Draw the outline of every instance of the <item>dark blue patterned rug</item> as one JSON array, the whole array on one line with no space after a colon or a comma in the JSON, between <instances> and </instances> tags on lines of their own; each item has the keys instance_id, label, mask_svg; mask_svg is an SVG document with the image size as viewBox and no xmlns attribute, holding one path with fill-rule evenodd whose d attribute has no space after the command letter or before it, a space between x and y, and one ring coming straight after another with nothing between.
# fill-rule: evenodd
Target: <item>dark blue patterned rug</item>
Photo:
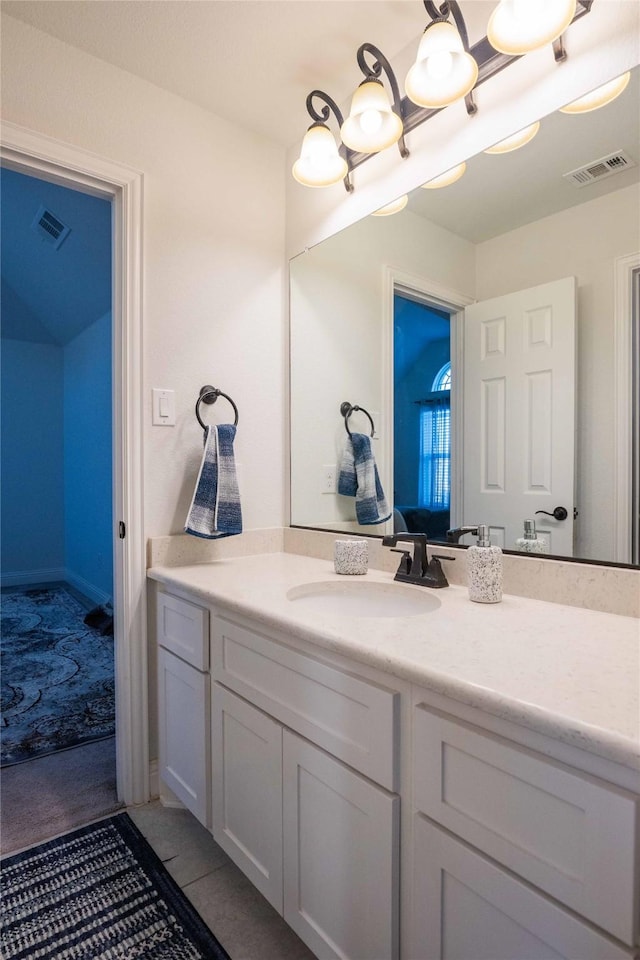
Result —
<instances>
[{"instance_id":1,"label":"dark blue patterned rug","mask_svg":"<svg viewBox=\"0 0 640 960\"><path fill-rule=\"evenodd\" d=\"M3 960L125 960L230 960L229 956L206 926L126 813L120 814L2 860L3 889L0 942Z\"/></svg>"},{"instance_id":2,"label":"dark blue patterned rug","mask_svg":"<svg viewBox=\"0 0 640 960\"><path fill-rule=\"evenodd\" d=\"M1 650L2 660L0 717L1 763L5 766L113 735L115 730L114 667L113 636L106 636L83 622L87 611L68 589L57 585L2 594L1 623Z\"/></svg>"}]
</instances>

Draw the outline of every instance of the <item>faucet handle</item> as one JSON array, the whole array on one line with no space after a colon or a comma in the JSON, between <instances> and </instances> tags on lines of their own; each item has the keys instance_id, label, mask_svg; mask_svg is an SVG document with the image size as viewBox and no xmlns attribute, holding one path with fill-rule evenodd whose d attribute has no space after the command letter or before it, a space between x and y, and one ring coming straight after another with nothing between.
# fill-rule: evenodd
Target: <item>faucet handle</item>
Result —
<instances>
[{"instance_id":1,"label":"faucet handle","mask_svg":"<svg viewBox=\"0 0 640 960\"><path fill-rule=\"evenodd\" d=\"M445 555L431 554L431 559L434 560L441 561L439 560L444 560L455 561L456 557L447 556Z\"/></svg>"},{"instance_id":2,"label":"faucet handle","mask_svg":"<svg viewBox=\"0 0 640 960\"><path fill-rule=\"evenodd\" d=\"M397 573L406 574L406 575L410 574L412 565L412 558L409 551L400 549L391 549L391 552L395 552L403 555L398 568Z\"/></svg>"}]
</instances>

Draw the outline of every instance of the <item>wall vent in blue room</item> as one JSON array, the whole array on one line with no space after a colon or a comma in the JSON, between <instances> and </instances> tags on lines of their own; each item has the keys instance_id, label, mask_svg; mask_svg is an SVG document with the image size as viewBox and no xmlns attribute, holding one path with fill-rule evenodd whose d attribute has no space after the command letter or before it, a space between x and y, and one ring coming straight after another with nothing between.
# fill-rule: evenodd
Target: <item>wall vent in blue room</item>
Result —
<instances>
[{"instance_id":1,"label":"wall vent in blue room","mask_svg":"<svg viewBox=\"0 0 640 960\"><path fill-rule=\"evenodd\" d=\"M71 229L63 223L49 210L42 205L38 210L31 225L32 229L40 235L41 239L54 246L55 250L59 248L69 234Z\"/></svg>"}]
</instances>

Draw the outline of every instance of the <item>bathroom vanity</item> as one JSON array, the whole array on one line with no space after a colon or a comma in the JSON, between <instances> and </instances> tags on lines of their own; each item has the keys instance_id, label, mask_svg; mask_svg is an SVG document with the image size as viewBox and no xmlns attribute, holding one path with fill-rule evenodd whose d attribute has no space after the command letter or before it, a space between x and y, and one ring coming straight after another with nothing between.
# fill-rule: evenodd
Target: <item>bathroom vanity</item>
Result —
<instances>
[{"instance_id":1,"label":"bathroom vanity","mask_svg":"<svg viewBox=\"0 0 640 960\"><path fill-rule=\"evenodd\" d=\"M327 561L281 553L150 570L157 614L161 780L198 819L318 957L358 960L515 960L564 957L576 960L628 960L637 956L639 917L640 685L638 620L512 596L495 605L470 604L464 587L435 591L393 583L390 574L372 570L364 577L338 577ZM367 616L367 590L374 586L380 601L375 616Z\"/></svg>"}]
</instances>

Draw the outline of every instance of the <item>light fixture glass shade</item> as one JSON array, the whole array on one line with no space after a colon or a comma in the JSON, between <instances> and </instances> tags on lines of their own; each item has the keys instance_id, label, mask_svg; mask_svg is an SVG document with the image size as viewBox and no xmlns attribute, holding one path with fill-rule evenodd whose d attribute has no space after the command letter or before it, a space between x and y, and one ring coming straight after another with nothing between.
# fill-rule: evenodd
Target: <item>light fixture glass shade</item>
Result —
<instances>
[{"instance_id":1,"label":"light fixture glass shade","mask_svg":"<svg viewBox=\"0 0 640 960\"><path fill-rule=\"evenodd\" d=\"M566 105L560 108L560 112L568 114L579 114L589 112L597 109L609 103L622 93L628 84L630 79L630 71L619 77L595 89L589 93Z\"/></svg>"},{"instance_id":2,"label":"light fixture glass shade","mask_svg":"<svg viewBox=\"0 0 640 960\"><path fill-rule=\"evenodd\" d=\"M484 151L486 154L504 154L518 149L531 141L535 136L540 128L540 121L536 122L499 142Z\"/></svg>"},{"instance_id":3,"label":"light fixture glass shade","mask_svg":"<svg viewBox=\"0 0 640 960\"><path fill-rule=\"evenodd\" d=\"M292 172L295 179L300 183L307 186L318 187L329 186L341 180L347 175L348 169L347 163L339 153L337 145L333 135L327 126L322 123L315 123L310 126L303 140L300 157L293 165Z\"/></svg>"},{"instance_id":4,"label":"light fixture glass shade","mask_svg":"<svg viewBox=\"0 0 640 960\"><path fill-rule=\"evenodd\" d=\"M351 149L363 153L375 153L392 145L398 141L403 131L402 120L393 110L386 91L381 81L375 78L369 78L361 83L353 95L350 113L341 128L341 137L344 144Z\"/></svg>"},{"instance_id":5,"label":"light fixture glass shade","mask_svg":"<svg viewBox=\"0 0 640 960\"><path fill-rule=\"evenodd\" d=\"M404 195L380 208L371 215L376 216L386 216L394 214L404 209L408 202L408 195Z\"/></svg>"},{"instance_id":6,"label":"light fixture glass shade","mask_svg":"<svg viewBox=\"0 0 640 960\"><path fill-rule=\"evenodd\" d=\"M551 43L563 33L573 20L576 10L576 0L500 0L498 7L492 12L487 29L487 38L492 46L500 52L512 55L521 55Z\"/></svg>"},{"instance_id":7,"label":"light fixture glass shade","mask_svg":"<svg viewBox=\"0 0 640 960\"><path fill-rule=\"evenodd\" d=\"M463 162L444 173L423 184L422 187L426 189L436 189L448 186L454 183L462 177L466 170L466 162Z\"/></svg>"},{"instance_id":8,"label":"light fixture glass shade","mask_svg":"<svg viewBox=\"0 0 640 960\"><path fill-rule=\"evenodd\" d=\"M405 91L408 98L417 105L429 108L441 108L467 95L475 85L478 75L478 66L473 57L465 51L460 35L455 25L447 21L435 21L427 27L421 39L415 63L408 72L405 82Z\"/></svg>"}]
</instances>

